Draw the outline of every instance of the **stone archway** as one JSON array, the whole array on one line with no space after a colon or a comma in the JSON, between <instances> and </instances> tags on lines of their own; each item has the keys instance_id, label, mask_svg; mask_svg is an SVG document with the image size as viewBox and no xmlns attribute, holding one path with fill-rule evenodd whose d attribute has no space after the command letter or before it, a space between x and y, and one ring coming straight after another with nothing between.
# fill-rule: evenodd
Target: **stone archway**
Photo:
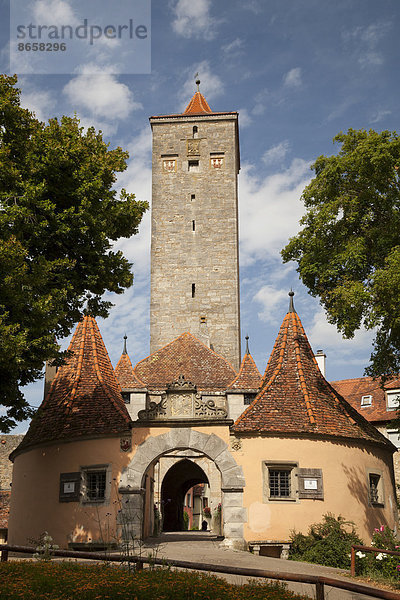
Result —
<instances>
[{"instance_id":1,"label":"stone archway","mask_svg":"<svg viewBox=\"0 0 400 600\"><path fill-rule=\"evenodd\" d=\"M162 531L181 531L184 529L183 524L183 506L186 494L190 488L199 483L209 483L208 479L203 469L198 464L186 458L177 461L173 465L169 467L163 478L161 486L161 507L163 526Z\"/></svg>"},{"instance_id":2,"label":"stone archway","mask_svg":"<svg viewBox=\"0 0 400 600\"><path fill-rule=\"evenodd\" d=\"M128 467L122 472L119 490L123 497L123 509L120 515L120 523L124 523L121 531L132 539L141 537L141 526L143 510L144 479L146 471L159 457L168 452L179 449L189 449L202 453L214 462L221 474L222 505L223 515L223 527L226 545L237 548L243 548L244 544L243 531L244 524L247 520L247 512L243 505L243 490L245 483L242 467L238 466L229 451L226 443L215 434L207 434L187 428L173 428L167 433L156 436L151 436L138 447L136 453Z\"/></svg>"}]
</instances>

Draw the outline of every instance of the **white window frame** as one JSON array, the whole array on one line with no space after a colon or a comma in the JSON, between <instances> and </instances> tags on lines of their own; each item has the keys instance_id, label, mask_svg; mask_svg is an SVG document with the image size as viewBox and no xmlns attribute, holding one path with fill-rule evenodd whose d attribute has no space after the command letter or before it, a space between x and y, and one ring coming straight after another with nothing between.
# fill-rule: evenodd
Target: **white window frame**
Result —
<instances>
[{"instance_id":1,"label":"white window frame","mask_svg":"<svg viewBox=\"0 0 400 600\"><path fill-rule=\"evenodd\" d=\"M400 406L400 393L399 389L394 391L386 392L387 402L387 409L388 411L397 410Z\"/></svg>"},{"instance_id":2,"label":"white window frame","mask_svg":"<svg viewBox=\"0 0 400 600\"><path fill-rule=\"evenodd\" d=\"M361 398L361 407L367 407L372 405L372 395L363 395Z\"/></svg>"}]
</instances>

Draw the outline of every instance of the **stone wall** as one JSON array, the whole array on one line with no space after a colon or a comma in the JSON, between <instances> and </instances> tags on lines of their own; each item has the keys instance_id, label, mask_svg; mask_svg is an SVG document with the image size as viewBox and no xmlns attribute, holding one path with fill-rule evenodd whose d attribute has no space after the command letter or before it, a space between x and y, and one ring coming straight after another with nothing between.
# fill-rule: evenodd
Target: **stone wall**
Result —
<instances>
[{"instance_id":1,"label":"stone wall","mask_svg":"<svg viewBox=\"0 0 400 600\"><path fill-rule=\"evenodd\" d=\"M24 437L22 434L18 435L10 435L0 434L0 491L11 490L12 474L13 464L8 458L10 454L20 443Z\"/></svg>"},{"instance_id":2,"label":"stone wall","mask_svg":"<svg viewBox=\"0 0 400 600\"><path fill-rule=\"evenodd\" d=\"M150 348L153 352L188 330L230 361L236 370L240 366L240 350L237 174L239 168L237 128L237 113L226 115L210 115L194 117L151 119L153 131L153 161L151 270ZM194 171L190 169L190 161L199 161ZM198 139L193 139L193 126L198 128Z\"/></svg>"}]
</instances>

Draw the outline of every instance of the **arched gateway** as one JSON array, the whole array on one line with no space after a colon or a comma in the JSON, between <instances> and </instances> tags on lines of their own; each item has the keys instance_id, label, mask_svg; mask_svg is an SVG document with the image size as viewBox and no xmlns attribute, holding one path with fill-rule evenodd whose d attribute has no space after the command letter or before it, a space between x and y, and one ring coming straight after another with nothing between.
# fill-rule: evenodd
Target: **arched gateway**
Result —
<instances>
[{"instance_id":1,"label":"arched gateway","mask_svg":"<svg viewBox=\"0 0 400 600\"><path fill-rule=\"evenodd\" d=\"M226 443L218 436L212 433L208 434L188 428L176 428L172 429L167 433L150 437L138 447L137 451L129 465L122 474L119 492L123 495L122 508L120 520L123 535L128 535L131 539L140 537L142 533L142 525L147 504L153 501L150 494L145 495L145 475L148 470L162 455L177 450L193 450L212 460L221 474L222 509L223 519L223 532L226 544L233 547L244 547L243 530L244 524L247 520L247 512L243 505L243 490L245 483L242 467L238 466L229 451Z\"/></svg>"}]
</instances>

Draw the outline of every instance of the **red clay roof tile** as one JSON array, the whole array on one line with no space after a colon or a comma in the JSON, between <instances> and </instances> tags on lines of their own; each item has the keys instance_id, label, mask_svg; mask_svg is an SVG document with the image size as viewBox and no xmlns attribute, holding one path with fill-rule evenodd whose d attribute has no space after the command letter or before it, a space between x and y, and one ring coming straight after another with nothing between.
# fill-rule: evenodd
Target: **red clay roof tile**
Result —
<instances>
[{"instance_id":1,"label":"red clay roof tile","mask_svg":"<svg viewBox=\"0 0 400 600\"><path fill-rule=\"evenodd\" d=\"M246 353L242 361L238 374L228 387L229 390L258 390L260 386L262 379L261 375L250 353Z\"/></svg>"},{"instance_id":2,"label":"red clay roof tile","mask_svg":"<svg viewBox=\"0 0 400 600\"><path fill-rule=\"evenodd\" d=\"M293 308L285 316L266 369L260 391L252 403L234 423L234 432L252 432L274 434L315 434L367 440L387 444L385 438L350 406L330 385L321 374L299 317Z\"/></svg>"},{"instance_id":3,"label":"red clay roof tile","mask_svg":"<svg viewBox=\"0 0 400 600\"><path fill-rule=\"evenodd\" d=\"M186 380L194 383L199 390L225 390L236 374L232 365L221 356L206 346L189 332L185 332L165 346L138 363L134 369L135 374L145 384L148 389L159 390L165 389L167 385L178 379L181 374Z\"/></svg>"},{"instance_id":4,"label":"red clay roof tile","mask_svg":"<svg viewBox=\"0 0 400 600\"><path fill-rule=\"evenodd\" d=\"M146 387L144 383L137 377L135 373L130 359L128 353L123 353L120 358L115 369L115 374L120 385L122 389L128 388L139 389L145 389Z\"/></svg>"},{"instance_id":5,"label":"red clay roof tile","mask_svg":"<svg viewBox=\"0 0 400 600\"><path fill-rule=\"evenodd\" d=\"M32 421L29 430L20 445L11 455L33 445L55 440L84 437L102 436L107 434L114 435L128 430L131 421L121 395L121 390L115 376L113 368L95 319L86 315L76 328L68 350L73 354L58 371L49 392Z\"/></svg>"},{"instance_id":6,"label":"red clay roof tile","mask_svg":"<svg viewBox=\"0 0 400 600\"><path fill-rule=\"evenodd\" d=\"M192 114L213 113L203 95L198 91L196 91L186 108L183 114Z\"/></svg>"},{"instance_id":7,"label":"red clay roof tile","mask_svg":"<svg viewBox=\"0 0 400 600\"><path fill-rule=\"evenodd\" d=\"M375 380L370 377L363 377L361 378L348 379L330 382L332 386L340 394L366 419L371 422L389 421L396 418L396 411L387 409L386 395L385 390L392 390L400 388L400 381L398 378L385 382L383 390L380 379ZM361 406L361 397L372 395L372 404L369 406Z\"/></svg>"}]
</instances>

